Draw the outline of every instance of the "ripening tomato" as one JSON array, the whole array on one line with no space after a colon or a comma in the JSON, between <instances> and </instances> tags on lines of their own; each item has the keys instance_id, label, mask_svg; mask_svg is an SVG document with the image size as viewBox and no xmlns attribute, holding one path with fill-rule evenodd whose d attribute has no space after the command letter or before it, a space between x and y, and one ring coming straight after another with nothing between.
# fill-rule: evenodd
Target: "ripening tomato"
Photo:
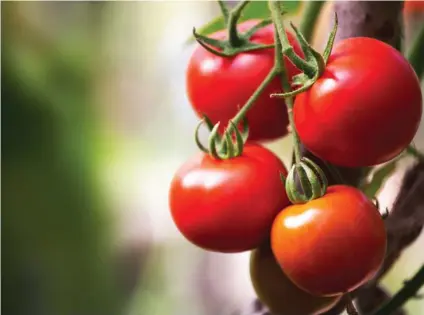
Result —
<instances>
[{"instance_id":1,"label":"ripening tomato","mask_svg":"<svg viewBox=\"0 0 424 315\"><path fill-rule=\"evenodd\" d=\"M279 158L266 148L256 144L249 144L244 147L243 155L225 160L218 160L202 152L186 162L177 172L172 181L169 200L172 217L180 232L190 241L200 247L208 250L228 253L245 251L255 248L268 236L273 220L281 208L289 204L280 175L287 174L287 170Z\"/></svg>"},{"instance_id":2,"label":"ripening tomato","mask_svg":"<svg viewBox=\"0 0 424 315\"><path fill-rule=\"evenodd\" d=\"M386 233L384 223L378 210L370 200L359 190L353 187L341 185L335 185L328 188L324 196L306 203L289 206L279 213L274 222L271 233L271 242L272 250L278 262L287 276L297 285L304 290L314 295L323 296L330 296L352 291L375 276L381 266L384 259L386 248Z\"/></svg>"},{"instance_id":3,"label":"ripening tomato","mask_svg":"<svg viewBox=\"0 0 424 315\"><path fill-rule=\"evenodd\" d=\"M207 115L214 124L220 122L221 132L228 125L228 121L236 115L240 107L244 105L266 77L274 65L274 49L272 48L240 53L232 57L221 57L209 52L199 45L194 52L189 62L186 77L187 94L193 108L199 117ZM249 140L255 141L276 139L287 134L288 119L286 106L282 99L272 99L268 96L273 93L282 93L280 78L275 78L267 87L254 104L247 115L250 129ZM274 29L272 24L258 30L251 38L252 42L260 44L274 44ZM257 20L249 20L238 25L238 31L243 32L260 22ZM291 33L287 33L288 38L298 55L303 56L302 51ZM291 76L300 72L286 57L285 62L288 72ZM225 39L228 31L219 31L209 37L220 39Z\"/></svg>"},{"instance_id":4,"label":"ripening tomato","mask_svg":"<svg viewBox=\"0 0 424 315\"><path fill-rule=\"evenodd\" d=\"M269 240L252 252L250 260L250 275L254 289L258 297L269 309L273 314L286 315L317 315L327 311L333 307L340 299L342 295L331 297L319 297L311 295L297 287L293 282L288 279L276 261L271 250Z\"/></svg>"},{"instance_id":5,"label":"ripening tomato","mask_svg":"<svg viewBox=\"0 0 424 315\"><path fill-rule=\"evenodd\" d=\"M398 155L410 144L418 129L422 112L422 98L419 80L407 60L396 50L383 42L370 38L359 37L346 39L336 44L323 74L311 88L297 96L294 105L294 116L295 124L301 140L307 149L320 158L340 166L357 167L376 165L387 161Z\"/></svg>"}]
</instances>

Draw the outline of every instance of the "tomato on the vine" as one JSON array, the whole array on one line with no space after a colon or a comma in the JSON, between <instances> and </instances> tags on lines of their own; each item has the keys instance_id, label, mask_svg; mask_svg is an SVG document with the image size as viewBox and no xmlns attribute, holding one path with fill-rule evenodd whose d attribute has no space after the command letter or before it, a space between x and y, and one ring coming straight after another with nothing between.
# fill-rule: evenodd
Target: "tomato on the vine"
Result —
<instances>
[{"instance_id":1,"label":"tomato on the vine","mask_svg":"<svg viewBox=\"0 0 424 315\"><path fill-rule=\"evenodd\" d=\"M271 233L271 242L272 250L278 262L287 276L297 285L304 290L312 294L322 296L329 296L352 291L375 276L381 266L384 259L386 248L386 233L384 223L378 210L372 202L359 190L353 187L341 185L335 185L328 188L324 196L302 204L291 205L279 213L274 222Z\"/></svg>"},{"instance_id":2,"label":"tomato on the vine","mask_svg":"<svg viewBox=\"0 0 424 315\"><path fill-rule=\"evenodd\" d=\"M274 65L274 48L269 48L240 53L232 57L223 57L215 55L199 45L195 50L189 62L186 77L187 94L193 108L199 117L205 115L209 117L213 124L220 122L221 132L228 125L228 121L236 115L240 107L244 105L266 77ZM250 130L248 139L254 141L275 139L287 135L288 118L284 101L280 99L270 99L270 93L281 93L281 83L280 78L275 78L264 90L247 114ZM250 40L254 43L261 44L274 44L274 26L271 24L256 31ZM248 20L238 25L238 30L243 33L259 22L259 20ZM287 33L288 38L298 55L303 56L302 51L291 33ZM300 72L286 57L285 62L290 77ZM221 39L227 38L227 30L212 34L210 38Z\"/></svg>"},{"instance_id":3,"label":"tomato on the vine","mask_svg":"<svg viewBox=\"0 0 424 315\"><path fill-rule=\"evenodd\" d=\"M177 172L172 180L169 197L171 213L176 226L187 239L196 245L207 250L230 253L250 250L256 247L268 236L273 221L281 208L289 204L280 175L287 175L287 171L281 160L273 153L267 149L257 144L247 144L244 148L242 155L230 159L218 160L205 153L201 152L185 163Z\"/></svg>"},{"instance_id":4,"label":"tomato on the vine","mask_svg":"<svg viewBox=\"0 0 424 315\"><path fill-rule=\"evenodd\" d=\"M315 315L324 313L333 307L340 299L342 295L331 297L320 297L314 296L302 290L293 283L284 273L276 261L271 249L269 241L267 241L252 252L250 259L250 274L254 290L258 297L269 309L273 314L286 315Z\"/></svg>"},{"instance_id":5,"label":"tomato on the vine","mask_svg":"<svg viewBox=\"0 0 424 315\"><path fill-rule=\"evenodd\" d=\"M320 158L340 166L354 167L371 166L385 162L397 156L410 144L418 129L422 112L422 98L419 80L409 63L397 50L385 43L372 38L359 37L346 39L336 44L323 73L313 86L296 97L294 108L295 125L301 140L307 149Z\"/></svg>"}]
</instances>

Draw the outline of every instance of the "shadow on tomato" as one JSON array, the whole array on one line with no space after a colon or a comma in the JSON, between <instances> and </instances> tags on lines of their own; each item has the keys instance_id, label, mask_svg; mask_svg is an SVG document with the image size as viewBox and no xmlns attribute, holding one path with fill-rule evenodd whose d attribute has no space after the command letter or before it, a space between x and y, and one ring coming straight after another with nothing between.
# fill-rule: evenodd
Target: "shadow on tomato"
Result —
<instances>
[{"instance_id":1,"label":"shadow on tomato","mask_svg":"<svg viewBox=\"0 0 424 315\"><path fill-rule=\"evenodd\" d=\"M318 315L329 310L340 300L341 296L325 297L317 297L309 294L299 288L289 280L277 263L270 248L269 240L260 247L252 251L250 262L250 275L254 289L258 297L270 310L273 314L286 315Z\"/></svg>"}]
</instances>

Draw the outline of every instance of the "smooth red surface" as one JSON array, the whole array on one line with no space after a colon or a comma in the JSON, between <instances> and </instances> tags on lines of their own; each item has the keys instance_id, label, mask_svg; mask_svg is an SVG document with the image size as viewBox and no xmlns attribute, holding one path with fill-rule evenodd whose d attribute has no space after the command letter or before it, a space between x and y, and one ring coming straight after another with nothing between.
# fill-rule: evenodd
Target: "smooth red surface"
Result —
<instances>
[{"instance_id":1,"label":"smooth red surface","mask_svg":"<svg viewBox=\"0 0 424 315\"><path fill-rule=\"evenodd\" d=\"M276 261L271 250L269 242L268 241L252 252L250 262L250 274L254 290L261 301L268 307L272 314L291 315L316 315L324 313L330 309L340 300L341 296L323 297L314 296L298 288L284 273Z\"/></svg>"},{"instance_id":2,"label":"smooth red surface","mask_svg":"<svg viewBox=\"0 0 424 315\"><path fill-rule=\"evenodd\" d=\"M335 47L323 74L309 90L297 96L294 108L294 119L301 140L310 151L320 158L341 166L355 167L376 165L387 161L400 154L412 140L418 129L422 112L422 98L420 86L417 76L405 58L392 47L380 41L369 38L351 38L339 42Z\"/></svg>"},{"instance_id":3,"label":"smooth red surface","mask_svg":"<svg viewBox=\"0 0 424 315\"><path fill-rule=\"evenodd\" d=\"M202 152L198 154L184 164L177 172L172 182L169 196L171 213L174 221L181 233L190 241L198 246L208 250L223 252L239 252L249 250L259 245L269 234L272 223L281 208L289 204L282 181L280 179L280 173L287 174L287 170L277 156L267 149L259 145L247 144L241 156L226 160L217 160Z\"/></svg>"},{"instance_id":4,"label":"smooth red surface","mask_svg":"<svg viewBox=\"0 0 424 315\"><path fill-rule=\"evenodd\" d=\"M352 291L370 279L376 274L384 259L386 248L386 233L383 221L378 211L371 201L359 190L350 186L337 185L328 187L326 195L304 204L290 206L281 211L274 221L271 234L271 240L272 250L278 262L288 277L301 288L315 295L329 296Z\"/></svg>"},{"instance_id":5,"label":"smooth red surface","mask_svg":"<svg viewBox=\"0 0 424 315\"><path fill-rule=\"evenodd\" d=\"M404 3L404 9L405 13L410 13L414 12L420 13L424 13L424 1L412 1L406 0Z\"/></svg>"},{"instance_id":6,"label":"smooth red surface","mask_svg":"<svg viewBox=\"0 0 424 315\"><path fill-rule=\"evenodd\" d=\"M243 106L269 73L274 64L274 48L264 49L239 54L230 58L225 58L214 55L198 45L190 59L186 75L187 94L193 108L200 118L205 114L211 119L213 123L221 122L221 130L227 126L229 120L235 116L239 108ZM287 134L288 119L286 106L282 99L272 99L268 96L273 93L281 93L281 81L277 78L272 81L253 105L247 116L250 128L249 140L272 140ZM257 31L251 38L251 42L263 44L274 44L274 30L272 24ZM239 24L238 28L240 32L246 31L256 24L259 20L250 20ZM291 76L300 72L285 57L285 64ZM302 52L292 35L288 33L289 40L298 54L303 57ZM227 31L221 31L210 36L219 39L227 38Z\"/></svg>"}]
</instances>

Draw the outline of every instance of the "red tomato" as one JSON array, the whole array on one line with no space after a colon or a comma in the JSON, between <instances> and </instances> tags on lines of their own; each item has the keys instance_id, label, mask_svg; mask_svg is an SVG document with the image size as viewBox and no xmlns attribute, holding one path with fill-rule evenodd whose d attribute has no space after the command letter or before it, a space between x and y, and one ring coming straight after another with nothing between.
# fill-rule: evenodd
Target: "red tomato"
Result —
<instances>
[{"instance_id":1,"label":"red tomato","mask_svg":"<svg viewBox=\"0 0 424 315\"><path fill-rule=\"evenodd\" d=\"M412 67L400 53L389 45L375 39L357 37L341 41L335 47L323 74L311 88L297 96L294 106L294 116L295 124L301 140L307 149L320 158L341 166L356 167L376 165L388 161L401 153L412 140L416 133L421 119L422 107L422 97L419 81Z\"/></svg>"},{"instance_id":2,"label":"red tomato","mask_svg":"<svg viewBox=\"0 0 424 315\"><path fill-rule=\"evenodd\" d=\"M271 242L273 253L286 275L297 285L304 290L314 295L323 296L330 296L352 291L372 278L381 266L384 259L386 248L386 233L384 224L379 212L372 202L359 190L353 187L341 185L329 186L326 194L322 197L303 204L292 205L281 211L274 221L271 233Z\"/></svg>"},{"instance_id":3,"label":"red tomato","mask_svg":"<svg viewBox=\"0 0 424 315\"><path fill-rule=\"evenodd\" d=\"M252 252L250 262L250 273L253 286L258 297L269 309L273 314L286 315L315 315L324 313L333 307L340 299L342 295L331 297L318 297L311 295L297 287L294 283L289 280L276 261L271 250L269 242L266 242Z\"/></svg>"},{"instance_id":4,"label":"red tomato","mask_svg":"<svg viewBox=\"0 0 424 315\"><path fill-rule=\"evenodd\" d=\"M247 144L241 156L225 160L218 160L202 152L198 154L184 164L177 172L171 184L170 195L170 208L173 219L180 232L190 241L200 247L208 250L228 253L246 251L258 246L268 236L273 220L281 208L289 204L279 173L287 174L287 170L277 156L265 148L255 144Z\"/></svg>"},{"instance_id":5,"label":"red tomato","mask_svg":"<svg viewBox=\"0 0 424 315\"><path fill-rule=\"evenodd\" d=\"M269 73L274 64L274 48L264 49L243 53L227 58L214 55L203 48L199 45L194 52L189 62L186 79L188 96L193 108L199 117L206 114L214 124L221 122L221 131L228 125L228 121L235 116L239 108L243 106ZM284 101L280 99L272 99L268 96L273 93L282 93L280 78L275 78L264 91L247 114L250 129L249 140L269 140L284 136L287 132L288 118ZM274 44L274 30L272 24L257 31L251 38L252 42L260 44ZM238 25L239 32L243 32L257 24L259 20L249 20ZM285 59L288 72L291 76L300 72L289 60ZM303 57L302 51L292 35L287 33L289 40L298 54ZM226 38L227 31L221 31L210 36L214 38L221 39Z\"/></svg>"},{"instance_id":6,"label":"red tomato","mask_svg":"<svg viewBox=\"0 0 424 315\"><path fill-rule=\"evenodd\" d=\"M404 3L404 12L407 13L416 13L414 12L420 13L424 13L424 1L414 1L406 0Z\"/></svg>"}]
</instances>

